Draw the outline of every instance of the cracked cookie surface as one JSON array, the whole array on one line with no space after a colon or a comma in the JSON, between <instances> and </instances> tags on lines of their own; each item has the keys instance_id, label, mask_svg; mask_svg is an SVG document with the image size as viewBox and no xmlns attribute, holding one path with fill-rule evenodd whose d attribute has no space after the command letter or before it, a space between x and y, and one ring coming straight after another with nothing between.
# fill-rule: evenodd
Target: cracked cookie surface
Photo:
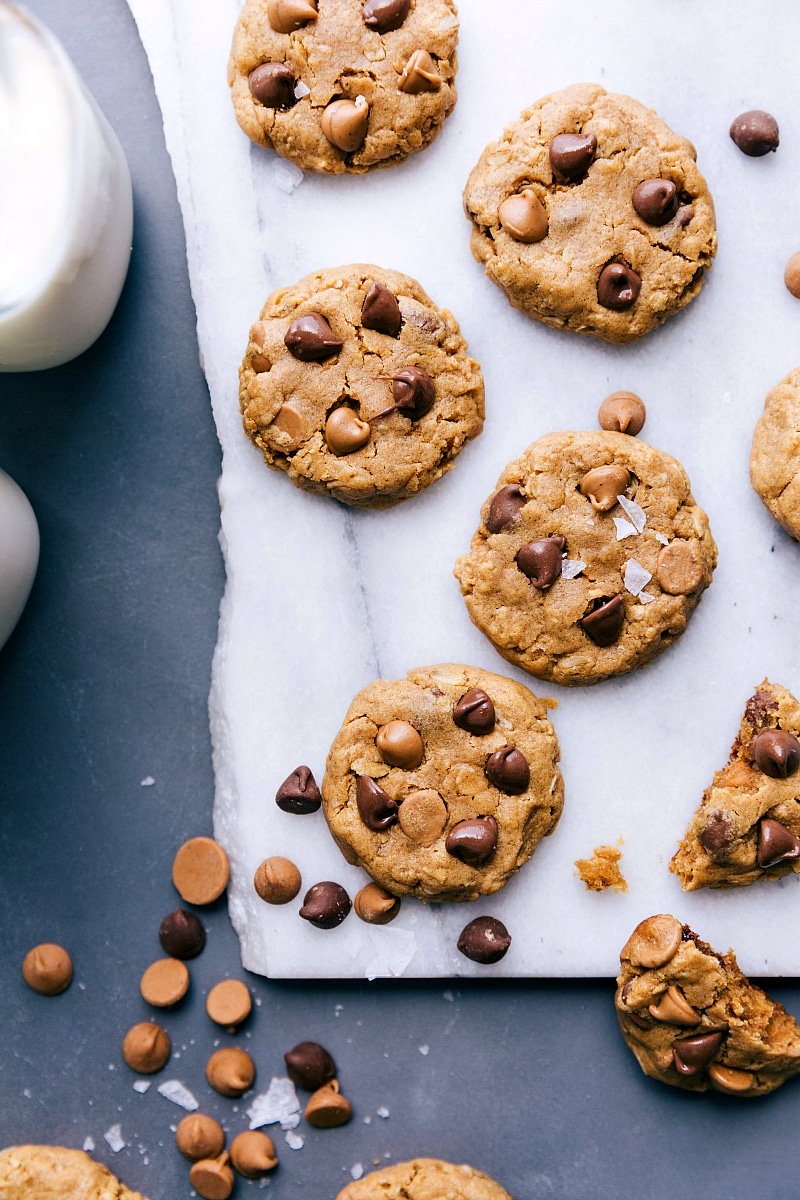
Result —
<instances>
[{"instance_id":1,"label":"cracked cookie surface","mask_svg":"<svg viewBox=\"0 0 800 1200\"><path fill-rule=\"evenodd\" d=\"M0 1151L0 1200L146 1200L143 1196L126 1188L104 1165L96 1162L83 1152L65 1148L40 1145L25 1145Z\"/></svg>"},{"instance_id":2,"label":"cracked cookie surface","mask_svg":"<svg viewBox=\"0 0 800 1200\"><path fill-rule=\"evenodd\" d=\"M390 506L422 490L448 470L467 441L481 433L484 411L484 384L479 364L470 357L454 316L435 305L416 281L395 271L359 264L320 271L272 294L250 332L250 340L240 372L240 403L245 431L262 452L267 465L285 471L296 485L359 507ZM339 348L317 362L296 357L284 340L296 321L309 316L322 317ZM420 406L397 409L394 378L410 370L425 376L433 389ZM353 441L346 441L347 428L333 428L341 418L353 432ZM347 409L330 424L332 412ZM376 295L382 304L367 302Z\"/></svg>"},{"instance_id":3,"label":"cracked cookie surface","mask_svg":"<svg viewBox=\"0 0 800 1200\"><path fill-rule=\"evenodd\" d=\"M306 170L329 173L360 173L374 167L390 165L429 145L456 104L455 78L457 62L458 17L454 0L412 0L408 3L365 5L359 0L246 0L235 30L228 71L236 119L252 141L271 148ZM397 10L398 17L407 12L398 27L378 19L373 29L364 21L370 7ZM326 110L341 100L347 103L337 119L346 126L343 138L327 123ZM297 9L301 27L280 32L297 21L276 19ZM252 74L267 64L275 64L272 78ZM364 118L360 119L353 110L358 103ZM343 145L330 141L326 130ZM358 144L347 141L350 133Z\"/></svg>"},{"instance_id":4,"label":"cracked cookie surface","mask_svg":"<svg viewBox=\"0 0 800 1200\"><path fill-rule=\"evenodd\" d=\"M621 952L615 1006L621 1033L645 1074L666 1084L694 1091L716 1090L733 1096L753 1097L770 1093L800 1071L800 1028L790 1015L742 974L732 951L721 956L672 915L660 914L639 923Z\"/></svg>"},{"instance_id":5,"label":"cracked cookie surface","mask_svg":"<svg viewBox=\"0 0 800 1200\"><path fill-rule=\"evenodd\" d=\"M750 461L750 469L752 485L774 517L793 538L800 539L800 366L789 373L767 396L763 413L755 428Z\"/></svg>"},{"instance_id":6,"label":"cracked cookie surface","mask_svg":"<svg viewBox=\"0 0 800 1200\"><path fill-rule=\"evenodd\" d=\"M470 900L498 891L531 856L542 837L553 831L563 807L563 779L558 768L559 744L547 714L550 702L535 697L527 688L507 678L467 666L446 664L409 671L406 680L378 680L361 691L354 699L329 753L322 788L324 811L331 833L348 861L365 869L375 881L396 895L412 895L423 900Z\"/></svg>"},{"instance_id":7,"label":"cracked cookie surface","mask_svg":"<svg viewBox=\"0 0 800 1200\"><path fill-rule=\"evenodd\" d=\"M563 432L543 436L503 471L494 494L484 504L470 552L456 562L455 571L471 618L504 657L537 677L567 685L592 683L633 670L657 656L681 634L711 579L718 555L705 512L694 502L686 472L675 459L632 436L613 432Z\"/></svg>"},{"instance_id":8,"label":"cracked cookie surface","mask_svg":"<svg viewBox=\"0 0 800 1200\"><path fill-rule=\"evenodd\" d=\"M472 223L471 247L475 257L516 308L551 326L622 343L644 336L698 295L717 248L713 202L705 180L697 168L695 147L634 98L607 93L596 84L578 84L543 98L506 129L501 139L487 147L471 174L464 193L465 210ZM610 280L612 308L600 302L606 291L600 276L610 264L619 264L639 278L640 288L628 303ZM557 147L551 161L551 146L566 134L574 139Z\"/></svg>"},{"instance_id":9,"label":"cracked cookie surface","mask_svg":"<svg viewBox=\"0 0 800 1200\"><path fill-rule=\"evenodd\" d=\"M338 1195L336 1200L513 1200L508 1192L485 1174L467 1165L456 1165L430 1158L421 1158L410 1162L397 1164L372 1173L358 1181L348 1184Z\"/></svg>"}]
</instances>

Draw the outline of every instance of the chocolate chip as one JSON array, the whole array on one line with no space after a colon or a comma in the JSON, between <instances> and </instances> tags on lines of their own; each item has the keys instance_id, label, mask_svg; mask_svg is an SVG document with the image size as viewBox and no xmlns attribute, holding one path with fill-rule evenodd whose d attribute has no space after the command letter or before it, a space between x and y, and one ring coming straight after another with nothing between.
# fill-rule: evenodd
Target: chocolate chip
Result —
<instances>
[{"instance_id":1,"label":"chocolate chip","mask_svg":"<svg viewBox=\"0 0 800 1200\"><path fill-rule=\"evenodd\" d=\"M317 0L267 0L267 17L271 28L277 32L287 34L301 28L318 17Z\"/></svg>"},{"instance_id":2,"label":"chocolate chip","mask_svg":"<svg viewBox=\"0 0 800 1200\"><path fill-rule=\"evenodd\" d=\"M323 134L332 145L349 154L359 149L366 139L370 116L370 108L365 96L359 95L353 100L342 98L329 103L323 112L320 123Z\"/></svg>"},{"instance_id":3,"label":"chocolate chip","mask_svg":"<svg viewBox=\"0 0 800 1200\"><path fill-rule=\"evenodd\" d=\"M677 187L672 181L660 177L643 181L637 186L632 195L632 202L636 211L645 222L653 226L663 226L673 219L680 204Z\"/></svg>"},{"instance_id":4,"label":"chocolate chip","mask_svg":"<svg viewBox=\"0 0 800 1200\"><path fill-rule=\"evenodd\" d=\"M400 720L392 720L380 728L375 740L376 746L384 762L391 766L407 770L412 770L421 764L424 754L424 746L422 738L417 729L408 722Z\"/></svg>"},{"instance_id":5,"label":"chocolate chip","mask_svg":"<svg viewBox=\"0 0 800 1200\"><path fill-rule=\"evenodd\" d=\"M760 157L777 150L779 143L779 129L775 118L763 110L750 110L736 117L730 127L730 136L738 148L745 154L751 157Z\"/></svg>"},{"instance_id":6,"label":"chocolate chip","mask_svg":"<svg viewBox=\"0 0 800 1200\"><path fill-rule=\"evenodd\" d=\"M731 847L735 837L735 833L731 816L719 809L709 811L707 824L698 832L698 840L710 856L716 860L724 860Z\"/></svg>"},{"instance_id":7,"label":"chocolate chip","mask_svg":"<svg viewBox=\"0 0 800 1200\"><path fill-rule=\"evenodd\" d=\"M337 883L330 881L322 881L312 886L307 892L299 912L300 917L308 921L317 928L329 930L339 926L347 917L351 908L351 901L345 889Z\"/></svg>"},{"instance_id":8,"label":"chocolate chip","mask_svg":"<svg viewBox=\"0 0 800 1200\"><path fill-rule=\"evenodd\" d=\"M416 49L411 54L400 76L398 83L398 89L409 95L417 95L424 92L438 92L441 88L442 80L435 61L428 51L421 49Z\"/></svg>"},{"instance_id":9,"label":"chocolate chip","mask_svg":"<svg viewBox=\"0 0 800 1200\"><path fill-rule=\"evenodd\" d=\"M504 531L514 523L525 504L526 500L519 485L515 484L510 484L504 486L497 491L491 501L486 521L487 527L491 533L498 533Z\"/></svg>"},{"instance_id":10,"label":"chocolate chip","mask_svg":"<svg viewBox=\"0 0 800 1200\"><path fill-rule=\"evenodd\" d=\"M766 729L757 734L751 745L751 750L754 761L762 772L772 778L780 779L788 777L795 773L800 765L800 743L797 738L787 732L777 729Z\"/></svg>"},{"instance_id":11,"label":"chocolate chip","mask_svg":"<svg viewBox=\"0 0 800 1200\"><path fill-rule=\"evenodd\" d=\"M445 846L447 853L469 866L480 866L489 860L495 851L498 838L498 823L493 816L461 820L453 827L447 836Z\"/></svg>"},{"instance_id":12,"label":"chocolate chip","mask_svg":"<svg viewBox=\"0 0 800 1200\"><path fill-rule=\"evenodd\" d=\"M549 155L555 181L564 184L582 179L594 158L597 148L597 139L595 135L571 134L558 134L550 144Z\"/></svg>"},{"instance_id":13,"label":"chocolate chip","mask_svg":"<svg viewBox=\"0 0 800 1200\"><path fill-rule=\"evenodd\" d=\"M592 506L597 512L609 512L618 502L619 495L623 494L630 483L630 472L624 467L618 464L608 464L591 469L583 476L579 485L579 492L589 499Z\"/></svg>"},{"instance_id":14,"label":"chocolate chip","mask_svg":"<svg viewBox=\"0 0 800 1200\"><path fill-rule=\"evenodd\" d=\"M483 689L473 688L467 691L459 700L453 708L453 721L460 728L476 736L480 736L490 733L494 729L496 717L495 707L491 699Z\"/></svg>"},{"instance_id":15,"label":"chocolate chip","mask_svg":"<svg viewBox=\"0 0 800 1200\"><path fill-rule=\"evenodd\" d=\"M342 348L343 343L334 333L325 317L318 313L312 312L297 318L291 323L284 338L285 344L294 357L305 362L316 362L324 360L338 353Z\"/></svg>"},{"instance_id":16,"label":"chocolate chip","mask_svg":"<svg viewBox=\"0 0 800 1200\"><path fill-rule=\"evenodd\" d=\"M602 429L624 433L635 437L644 426L646 418L645 405L639 396L634 393L626 391L618 391L610 395L602 402L598 414L599 423Z\"/></svg>"},{"instance_id":17,"label":"chocolate chip","mask_svg":"<svg viewBox=\"0 0 800 1200\"><path fill-rule=\"evenodd\" d=\"M484 769L489 782L499 790L507 794L521 794L527 790L530 780L530 770L528 761L521 751L512 746L507 746L495 752L488 758Z\"/></svg>"},{"instance_id":18,"label":"chocolate chip","mask_svg":"<svg viewBox=\"0 0 800 1200\"><path fill-rule=\"evenodd\" d=\"M494 917L483 916L473 920L466 925L458 938L457 947L462 954L472 961L486 965L500 961L508 951L512 940L505 925Z\"/></svg>"},{"instance_id":19,"label":"chocolate chip","mask_svg":"<svg viewBox=\"0 0 800 1200\"><path fill-rule=\"evenodd\" d=\"M366 0L363 9L363 19L367 27L381 34L398 29L404 22L410 10L410 0Z\"/></svg>"},{"instance_id":20,"label":"chocolate chip","mask_svg":"<svg viewBox=\"0 0 800 1200\"><path fill-rule=\"evenodd\" d=\"M295 1085L309 1091L315 1091L336 1076L336 1065L330 1053L321 1045L312 1041L303 1041L283 1055L288 1076Z\"/></svg>"},{"instance_id":21,"label":"chocolate chip","mask_svg":"<svg viewBox=\"0 0 800 1200\"><path fill-rule=\"evenodd\" d=\"M295 75L284 63L263 63L250 73L249 82L250 90L255 99L268 108L285 110L291 109L296 103L295 89L297 82Z\"/></svg>"},{"instance_id":22,"label":"chocolate chip","mask_svg":"<svg viewBox=\"0 0 800 1200\"><path fill-rule=\"evenodd\" d=\"M398 804L370 777L363 775L358 778L356 788L356 801L360 817L368 829L377 832L387 830L397 822Z\"/></svg>"},{"instance_id":23,"label":"chocolate chip","mask_svg":"<svg viewBox=\"0 0 800 1200\"><path fill-rule=\"evenodd\" d=\"M162 920L159 930L159 940L164 951L172 957L184 960L192 959L201 953L205 945L206 935L204 927L195 915L182 909L177 909Z\"/></svg>"},{"instance_id":24,"label":"chocolate chip","mask_svg":"<svg viewBox=\"0 0 800 1200\"><path fill-rule=\"evenodd\" d=\"M364 300L361 312L361 320L363 327L374 330L392 337L397 337L401 329L402 318L398 302L394 294L387 288L380 283L374 282L371 286Z\"/></svg>"},{"instance_id":25,"label":"chocolate chip","mask_svg":"<svg viewBox=\"0 0 800 1200\"><path fill-rule=\"evenodd\" d=\"M435 386L430 376L417 367L407 367L392 375L393 385L392 389L396 409L414 421L419 419L432 408L435 398Z\"/></svg>"},{"instance_id":26,"label":"chocolate chip","mask_svg":"<svg viewBox=\"0 0 800 1200\"><path fill-rule=\"evenodd\" d=\"M771 818L764 818L759 823L759 834L757 860L759 867L768 868L784 862L800 859L800 839L791 832L786 826Z\"/></svg>"},{"instance_id":27,"label":"chocolate chip","mask_svg":"<svg viewBox=\"0 0 800 1200\"><path fill-rule=\"evenodd\" d=\"M358 917L368 924L381 925L387 924L394 920L399 913L401 906L401 900L376 883L372 882L363 886L356 895L354 901L354 908Z\"/></svg>"},{"instance_id":28,"label":"chocolate chip","mask_svg":"<svg viewBox=\"0 0 800 1200\"><path fill-rule=\"evenodd\" d=\"M527 543L521 548L516 557L517 566L537 590L545 590L553 585L562 574L562 556L567 542L560 536L552 536Z\"/></svg>"},{"instance_id":29,"label":"chocolate chip","mask_svg":"<svg viewBox=\"0 0 800 1200\"><path fill-rule=\"evenodd\" d=\"M293 771L289 777L281 784L276 794L276 804L284 811L295 814L307 814L315 812L321 807L321 794L311 771L308 766L302 765Z\"/></svg>"},{"instance_id":30,"label":"chocolate chip","mask_svg":"<svg viewBox=\"0 0 800 1200\"><path fill-rule=\"evenodd\" d=\"M673 1045L673 1059L675 1067L680 1074L687 1077L692 1077L700 1074L707 1069L718 1052L723 1040L723 1033L718 1031L695 1035L696 1036L675 1041Z\"/></svg>"},{"instance_id":31,"label":"chocolate chip","mask_svg":"<svg viewBox=\"0 0 800 1200\"><path fill-rule=\"evenodd\" d=\"M338 457L348 456L363 448L370 441L372 434L371 426L360 418L354 410L345 404L331 411L326 421L325 428L325 441L332 453Z\"/></svg>"},{"instance_id":32,"label":"chocolate chip","mask_svg":"<svg viewBox=\"0 0 800 1200\"><path fill-rule=\"evenodd\" d=\"M498 215L501 226L515 241L525 244L539 243L547 234L549 226L547 210L531 188L525 188L522 192L510 196L499 206Z\"/></svg>"},{"instance_id":33,"label":"chocolate chip","mask_svg":"<svg viewBox=\"0 0 800 1200\"><path fill-rule=\"evenodd\" d=\"M615 311L621 311L628 308L637 300L641 287L641 277L631 268L621 263L614 262L606 265L600 273L597 284L598 301L602 306Z\"/></svg>"},{"instance_id":34,"label":"chocolate chip","mask_svg":"<svg viewBox=\"0 0 800 1200\"><path fill-rule=\"evenodd\" d=\"M621 632L625 618L625 608L623 596L619 594L610 598L602 597L592 601L593 607L578 623L593 643L600 647L607 647L615 643Z\"/></svg>"}]
</instances>

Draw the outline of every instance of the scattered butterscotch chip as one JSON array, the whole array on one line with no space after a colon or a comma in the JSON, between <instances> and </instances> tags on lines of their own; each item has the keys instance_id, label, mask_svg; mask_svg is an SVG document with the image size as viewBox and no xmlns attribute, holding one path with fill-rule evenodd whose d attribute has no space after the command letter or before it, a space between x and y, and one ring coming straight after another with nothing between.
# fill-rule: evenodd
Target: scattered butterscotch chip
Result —
<instances>
[{"instance_id":1,"label":"scattered butterscotch chip","mask_svg":"<svg viewBox=\"0 0 800 1200\"><path fill-rule=\"evenodd\" d=\"M228 1200L233 1190L234 1182L234 1175L228 1163L230 1157L226 1154L222 1154L216 1159L205 1159L194 1163L190 1171L190 1182L195 1191L206 1200Z\"/></svg>"},{"instance_id":2,"label":"scattered butterscotch chip","mask_svg":"<svg viewBox=\"0 0 800 1200\"><path fill-rule=\"evenodd\" d=\"M189 988L190 978L188 969L182 961L174 958L163 958L155 962L148 967L141 978L140 987L141 994L146 1002L156 1007L172 1007L184 998Z\"/></svg>"},{"instance_id":3,"label":"scattered butterscotch chip","mask_svg":"<svg viewBox=\"0 0 800 1200\"><path fill-rule=\"evenodd\" d=\"M627 391L618 391L610 395L602 402L598 414L599 424L603 430L624 433L635 437L644 427L646 417L646 409L644 403L637 394Z\"/></svg>"},{"instance_id":4,"label":"scattered butterscotch chip","mask_svg":"<svg viewBox=\"0 0 800 1200\"><path fill-rule=\"evenodd\" d=\"M333 1128L347 1123L352 1115L352 1107L349 1101L340 1094L339 1085L337 1079L332 1079L316 1091L310 1098L305 1109L305 1117L309 1124L316 1128Z\"/></svg>"},{"instance_id":5,"label":"scattered butterscotch chip","mask_svg":"<svg viewBox=\"0 0 800 1200\"><path fill-rule=\"evenodd\" d=\"M291 902L299 893L302 883L301 875L295 864L285 857L273 856L262 861L254 874L254 887L261 899L270 904L281 905Z\"/></svg>"},{"instance_id":6,"label":"scattered butterscotch chip","mask_svg":"<svg viewBox=\"0 0 800 1200\"><path fill-rule=\"evenodd\" d=\"M152 1022L142 1022L133 1026L126 1034L122 1046L122 1053L125 1063L133 1070L140 1074L152 1074L161 1070L170 1058L171 1048L169 1036L162 1027Z\"/></svg>"},{"instance_id":7,"label":"scattered butterscotch chip","mask_svg":"<svg viewBox=\"0 0 800 1200\"><path fill-rule=\"evenodd\" d=\"M53 996L60 994L68 988L73 979L73 967L69 953L62 947L56 944L44 943L32 948L25 956L22 966L22 973L25 983L34 991L42 995Z\"/></svg>"},{"instance_id":8,"label":"scattered butterscotch chip","mask_svg":"<svg viewBox=\"0 0 800 1200\"><path fill-rule=\"evenodd\" d=\"M279 1164L273 1140L265 1133L259 1130L241 1132L233 1141L230 1148L231 1162L236 1171L245 1178L252 1179L261 1178L273 1170Z\"/></svg>"},{"instance_id":9,"label":"scattered butterscotch chip","mask_svg":"<svg viewBox=\"0 0 800 1200\"><path fill-rule=\"evenodd\" d=\"M221 1095L229 1097L238 1097L244 1094L252 1085L255 1078L256 1070L252 1059L248 1053L239 1047L225 1047L213 1053L206 1064L206 1077L209 1085Z\"/></svg>"},{"instance_id":10,"label":"scattered butterscotch chip","mask_svg":"<svg viewBox=\"0 0 800 1200\"><path fill-rule=\"evenodd\" d=\"M199 906L212 904L223 894L228 884L230 872L228 857L223 848L213 839L206 837L195 837L184 843L177 851L172 867L172 882L185 902Z\"/></svg>"},{"instance_id":11,"label":"scattered butterscotch chip","mask_svg":"<svg viewBox=\"0 0 800 1200\"><path fill-rule=\"evenodd\" d=\"M384 925L394 920L400 910L401 903L400 899L376 883L369 883L359 890L354 900L354 909L358 917L367 923L377 925Z\"/></svg>"},{"instance_id":12,"label":"scattered butterscotch chip","mask_svg":"<svg viewBox=\"0 0 800 1200\"><path fill-rule=\"evenodd\" d=\"M206 1011L211 1020L218 1024L232 1029L244 1022L250 1014L252 1007L252 1000L250 992L246 985L238 980L223 980L212 988L206 1000Z\"/></svg>"},{"instance_id":13,"label":"scattered butterscotch chip","mask_svg":"<svg viewBox=\"0 0 800 1200\"><path fill-rule=\"evenodd\" d=\"M616 846L602 845L595 848L590 859L576 860L575 864L579 876L589 890L599 892L611 888L619 892L627 892L627 884L618 865L623 854Z\"/></svg>"},{"instance_id":14,"label":"scattered butterscotch chip","mask_svg":"<svg viewBox=\"0 0 800 1200\"><path fill-rule=\"evenodd\" d=\"M800 299L800 251L793 254L789 259L786 265L784 275L784 281L787 288L794 297Z\"/></svg>"},{"instance_id":15,"label":"scattered butterscotch chip","mask_svg":"<svg viewBox=\"0 0 800 1200\"><path fill-rule=\"evenodd\" d=\"M220 1124L213 1118L198 1112L189 1114L181 1120L176 1130L176 1143L179 1150L185 1157L192 1161L218 1157L225 1148L225 1134Z\"/></svg>"}]
</instances>

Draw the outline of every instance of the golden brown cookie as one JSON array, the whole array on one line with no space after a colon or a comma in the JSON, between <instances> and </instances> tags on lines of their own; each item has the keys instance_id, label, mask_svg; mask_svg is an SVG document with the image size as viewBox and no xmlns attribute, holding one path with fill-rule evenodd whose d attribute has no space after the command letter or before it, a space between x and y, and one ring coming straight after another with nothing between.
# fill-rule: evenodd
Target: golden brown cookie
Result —
<instances>
[{"instance_id":1,"label":"golden brown cookie","mask_svg":"<svg viewBox=\"0 0 800 1200\"><path fill-rule=\"evenodd\" d=\"M362 173L374 167L388 166L429 145L456 104L455 76L458 23L456 4L448 0L246 0L234 34L228 72L236 118L248 137L288 158L305 170L329 173Z\"/></svg>"},{"instance_id":2,"label":"golden brown cookie","mask_svg":"<svg viewBox=\"0 0 800 1200\"><path fill-rule=\"evenodd\" d=\"M64 1148L38 1145L26 1145L0 1150L0 1200L146 1200L143 1196L126 1188L104 1165L95 1162L83 1152Z\"/></svg>"},{"instance_id":3,"label":"golden brown cookie","mask_svg":"<svg viewBox=\"0 0 800 1200\"><path fill-rule=\"evenodd\" d=\"M466 344L451 313L437 307L415 280L394 271L358 264L317 272L271 295L253 329L240 374L240 401L245 431L262 452L268 465L286 472L296 485L358 507L385 507L421 491L447 471L466 442L480 433L483 424L484 388L480 366L468 355Z\"/></svg>"},{"instance_id":4,"label":"golden brown cookie","mask_svg":"<svg viewBox=\"0 0 800 1200\"><path fill-rule=\"evenodd\" d=\"M622 950L615 1005L622 1035L646 1075L662 1082L693 1091L714 1090L747 1098L769 1093L800 1071L800 1028L789 1014L743 975L732 951L721 956L674 917L663 913L640 922Z\"/></svg>"},{"instance_id":5,"label":"golden brown cookie","mask_svg":"<svg viewBox=\"0 0 800 1200\"><path fill-rule=\"evenodd\" d=\"M675 459L628 435L604 431L555 433L543 437L503 471L494 494L485 502L470 553L458 560L455 569L471 618L505 658L540 678L567 685L592 683L642 667L681 635L711 578L718 557L706 515L695 503L685 471Z\"/></svg>"},{"instance_id":6,"label":"golden brown cookie","mask_svg":"<svg viewBox=\"0 0 800 1200\"><path fill-rule=\"evenodd\" d=\"M669 867L677 875L684 890L691 891L703 887L746 886L760 879L775 879L800 870L800 706L788 690L765 679L748 701L726 766L716 773Z\"/></svg>"},{"instance_id":7,"label":"golden brown cookie","mask_svg":"<svg viewBox=\"0 0 800 1200\"><path fill-rule=\"evenodd\" d=\"M673 133L655 113L628 96L610 94L596 84L578 84L543 98L506 129L500 140L488 146L471 174L463 197L472 225L471 249L491 280L503 289L512 305L549 325L623 344L645 335L698 295L717 248L714 209L706 182L696 167L696 151L689 141Z\"/></svg>"},{"instance_id":8,"label":"golden brown cookie","mask_svg":"<svg viewBox=\"0 0 800 1200\"><path fill-rule=\"evenodd\" d=\"M333 836L348 861L361 866L392 895L413 895L422 900L467 901L499 890L531 856L541 838L554 830L563 806L563 780L558 769L559 745L546 711L552 702L541 700L513 680L468 666L445 664L410 671L406 680L378 680L357 694L329 753L322 790L324 811Z\"/></svg>"},{"instance_id":9,"label":"golden brown cookie","mask_svg":"<svg viewBox=\"0 0 800 1200\"><path fill-rule=\"evenodd\" d=\"M800 367L793 369L767 396L763 413L756 426L751 450L750 469L752 485L774 517L794 539L800 539Z\"/></svg>"},{"instance_id":10,"label":"golden brown cookie","mask_svg":"<svg viewBox=\"0 0 800 1200\"><path fill-rule=\"evenodd\" d=\"M512 1200L509 1193L485 1174L469 1166L451 1164L438 1159L422 1158L384 1168L346 1186L338 1195L336 1200Z\"/></svg>"}]
</instances>

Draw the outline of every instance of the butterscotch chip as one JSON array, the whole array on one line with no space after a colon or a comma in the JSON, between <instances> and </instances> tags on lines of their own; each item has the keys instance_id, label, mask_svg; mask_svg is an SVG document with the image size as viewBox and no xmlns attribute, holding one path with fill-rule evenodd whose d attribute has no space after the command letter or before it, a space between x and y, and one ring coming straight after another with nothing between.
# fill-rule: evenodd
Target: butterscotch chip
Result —
<instances>
[{"instance_id":1,"label":"butterscotch chip","mask_svg":"<svg viewBox=\"0 0 800 1200\"><path fill-rule=\"evenodd\" d=\"M658 558L656 570L656 578L663 591L670 595L685 595L694 591L706 582L706 569L701 556L699 544L695 541L688 541L677 539L661 549Z\"/></svg>"},{"instance_id":2,"label":"butterscotch chip","mask_svg":"<svg viewBox=\"0 0 800 1200\"><path fill-rule=\"evenodd\" d=\"M682 934L682 926L674 917L664 914L648 918L639 923L621 952L621 957L630 961L633 966L648 969L662 966L672 958L680 945Z\"/></svg>"},{"instance_id":3,"label":"butterscotch chip","mask_svg":"<svg viewBox=\"0 0 800 1200\"><path fill-rule=\"evenodd\" d=\"M172 870L172 881L177 891L187 903L202 906L214 903L227 888L230 872L228 856L219 843L209 837L196 837L185 842L176 853Z\"/></svg>"},{"instance_id":4,"label":"butterscotch chip","mask_svg":"<svg viewBox=\"0 0 800 1200\"><path fill-rule=\"evenodd\" d=\"M228 1163L228 1155L224 1154L216 1159L207 1159L196 1162L190 1170L190 1183L197 1193L206 1200L227 1200L233 1191L234 1183L234 1175Z\"/></svg>"},{"instance_id":5,"label":"butterscotch chip","mask_svg":"<svg viewBox=\"0 0 800 1200\"><path fill-rule=\"evenodd\" d=\"M180 1002L185 996L189 988L190 978L188 969L182 961L172 958L163 958L150 965L143 974L140 983L140 992L146 1002L156 1007L170 1007Z\"/></svg>"},{"instance_id":6,"label":"butterscotch chip","mask_svg":"<svg viewBox=\"0 0 800 1200\"><path fill-rule=\"evenodd\" d=\"M272 1171L278 1164L278 1158L273 1141L265 1132L255 1130L241 1133L233 1140L230 1149L231 1162L236 1171L245 1178L255 1179L260 1178Z\"/></svg>"},{"instance_id":7,"label":"butterscotch chip","mask_svg":"<svg viewBox=\"0 0 800 1200\"><path fill-rule=\"evenodd\" d=\"M398 915L401 905L401 900L376 883L369 883L358 892L354 900L354 910L359 918L369 924L382 925L390 923Z\"/></svg>"},{"instance_id":8,"label":"butterscotch chip","mask_svg":"<svg viewBox=\"0 0 800 1200\"><path fill-rule=\"evenodd\" d=\"M382 1168L355 1182L347 1183L335 1200L445 1200L506 1200L511 1200L509 1193L485 1174L467 1165L457 1165L435 1159L423 1158Z\"/></svg>"},{"instance_id":9,"label":"butterscotch chip","mask_svg":"<svg viewBox=\"0 0 800 1200\"><path fill-rule=\"evenodd\" d=\"M54 996L62 993L69 987L73 977L73 967L69 953L62 947L57 944L43 943L32 948L25 956L22 966L23 979L30 988L41 995Z\"/></svg>"},{"instance_id":10,"label":"butterscotch chip","mask_svg":"<svg viewBox=\"0 0 800 1200\"><path fill-rule=\"evenodd\" d=\"M212 988L207 997L206 1008L209 1017L217 1024L228 1027L235 1027L245 1021L250 1014L252 1007L252 998L249 990L245 984L238 980L223 980Z\"/></svg>"},{"instance_id":11,"label":"butterscotch chip","mask_svg":"<svg viewBox=\"0 0 800 1200\"><path fill-rule=\"evenodd\" d=\"M349 1101L340 1094L338 1081L334 1078L312 1094L305 1108L305 1117L309 1124L320 1129L337 1127L348 1122L352 1115L352 1107Z\"/></svg>"},{"instance_id":12,"label":"butterscotch chip","mask_svg":"<svg viewBox=\"0 0 800 1200\"><path fill-rule=\"evenodd\" d=\"M223 1151L225 1144L225 1134L220 1124L212 1117L199 1113L191 1113L182 1119L176 1130L176 1144L181 1153L191 1161L218 1157Z\"/></svg>"},{"instance_id":13,"label":"butterscotch chip","mask_svg":"<svg viewBox=\"0 0 800 1200\"><path fill-rule=\"evenodd\" d=\"M252 1086L256 1072L254 1062L248 1053L239 1047L225 1047L212 1054L206 1065L206 1077L209 1085L222 1095L229 1097L240 1097Z\"/></svg>"},{"instance_id":14,"label":"butterscotch chip","mask_svg":"<svg viewBox=\"0 0 800 1200\"><path fill-rule=\"evenodd\" d=\"M301 873L292 861L280 856L272 856L262 861L254 874L254 887L261 899L270 904L282 905L291 902L298 894L302 885Z\"/></svg>"},{"instance_id":15,"label":"butterscotch chip","mask_svg":"<svg viewBox=\"0 0 800 1200\"><path fill-rule=\"evenodd\" d=\"M161 1026L151 1022L142 1022L133 1026L124 1037L122 1048L123 1059L130 1068L140 1074L154 1074L165 1066L170 1057L171 1047L169 1036Z\"/></svg>"},{"instance_id":16,"label":"butterscotch chip","mask_svg":"<svg viewBox=\"0 0 800 1200\"><path fill-rule=\"evenodd\" d=\"M442 833L447 823L448 814L447 807L438 792L432 789L424 789L412 793L405 799L398 812L398 822L404 834L414 843L424 845L434 842Z\"/></svg>"}]
</instances>

